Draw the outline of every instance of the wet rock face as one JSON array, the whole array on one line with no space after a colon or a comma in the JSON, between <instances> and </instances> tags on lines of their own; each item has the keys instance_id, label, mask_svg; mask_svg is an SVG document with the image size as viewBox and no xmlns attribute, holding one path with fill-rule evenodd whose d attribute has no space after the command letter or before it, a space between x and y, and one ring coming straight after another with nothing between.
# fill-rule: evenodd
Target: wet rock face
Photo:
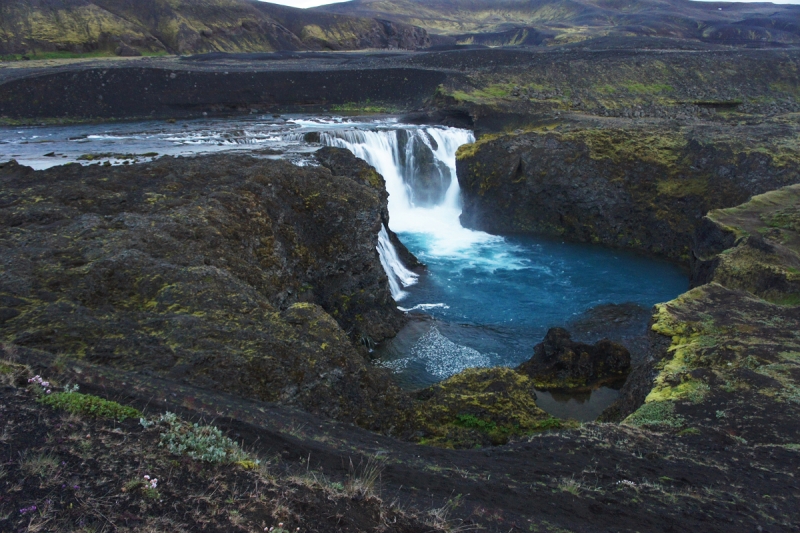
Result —
<instances>
[{"instance_id":1,"label":"wet rock face","mask_svg":"<svg viewBox=\"0 0 800 533\"><path fill-rule=\"evenodd\" d=\"M394 305L375 246L386 209L386 194L381 182L362 178L378 174L347 151L331 149L320 166L298 167L287 162L226 155L183 159L163 158L152 163L110 168L69 165L38 172L11 162L0 166L0 310L0 340L86 362L149 373L256 398L285 403L344 420L371 423L395 397L387 377L368 365L357 345L361 339L379 340L396 333L405 321Z\"/></svg>"},{"instance_id":2,"label":"wet rock face","mask_svg":"<svg viewBox=\"0 0 800 533\"><path fill-rule=\"evenodd\" d=\"M550 328L541 344L535 345L533 358L518 367L518 371L530 377L538 389L586 389L604 382L618 381L625 378L630 368L630 354L626 348L620 344L604 339L592 345L572 341L569 332L561 328Z\"/></svg>"},{"instance_id":3,"label":"wet rock face","mask_svg":"<svg viewBox=\"0 0 800 533\"><path fill-rule=\"evenodd\" d=\"M434 157L433 150L439 149L436 142L428 133L424 141L418 134L411 134L406 130L398 130L397 135L399 152L401 159L401 170L405 182L409 185L411 192L411 201L418 206L432 206L440 204L444 199L446 192L451 183L452 177L449 169Z\"/></svg>"}]
</instances>

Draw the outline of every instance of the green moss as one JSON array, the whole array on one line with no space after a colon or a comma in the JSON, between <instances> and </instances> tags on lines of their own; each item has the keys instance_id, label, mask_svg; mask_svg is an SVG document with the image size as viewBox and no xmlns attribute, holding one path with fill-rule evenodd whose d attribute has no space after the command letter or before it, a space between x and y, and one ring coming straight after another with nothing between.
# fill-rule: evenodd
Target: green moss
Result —
<instances>
[{"instance_id":1,"label":"green moss","mask_svg":"<svg viewBox=\"0 0 800 533\"><path fill-rule=\"evenodd\" d=\"M700 365L705 365L700 352L718 343L712 327L709 331L705 324L683 322L674 318L670 309L704 295L702 287L684 294L672 302L656 305L652 330L664 336L671 337L672 341L668 351L672 356L661 364L661 370L655 381L653 388L645 399L646 403L685 400L695 403L701 402L710 391L706 383L687 377L690 371Z\"/></svg>"},{"instance_id":2,"label":"green moss","mask_svg":"<svg viewBox=\"0 0 800 533\"><path fill-rule=\"evenodd\" d=\"M73 392L69 393L65 392L59 392L41 397L39 401L44 404L58 409L62 409L70 412L76 414L100 418L105 418L123 420L127 418L137 418L142 415L137 409L127 406L123 406L116 402L103 399L96 396Z\"/></svg>"},{"instance_id":3,"label":"green moss","mask_svg":"<svg viewBox=\"0 0 800 533\"><path fill-rule=\"evenodd\" d=\"M788 294L786 295L778 295L764 298L768 301L777 305L785 306L790 307L800 306L800 294Z\"/></svg>"},{"instance_id":4,"label":"green moss","mask_svg":"<svg viewBox=\"0 0 800 533\"><path fill-rule=\"evenodd\" d=\"M385 184L383 177L371 167L370 168L362 170L359 175L360 178L363 179L376 189L380 190L384 190Z\"/></svg>"},{"instance_id":5,"label":"green moss","mask_svg":"<svg viewBox=\"0 0 800 533\"><path fill-rule=\"evenodd\" d=\"M797 232L800 232L800 206L790 206L761 216L762 220L770 227L775 228L786 229Z\"/></svg>"},{"instance_id":6,"label":"green moss","mask_svg":"<svg viewBox=\"0 0 800 533\"><path fill-rule=\"evenodd\" d=\"M681 179L674 178L662 180L657 183L657 189L659 194L678 198L682 198L688 196L699 196L704 197L708 190L708 180L704 177L699 178Z\"/></svg>"},{"instance_id":7,"label":"green moss","mask_svg":"<svg viewBox=\"0 0 800 533\"><path fill-rule=\"evenodd\" d=\"M492 84L482 88L474 89L468 91L454 90L448 94L457 101L462 102L486 104L491 104L510 96L513 89L513 84Z\"/></svg>"},{"instance_id":8,"label":"green moss","mask_svg":"<svg viewBox=\"0 0 800 533\"><path fill-rule=\"evenodd\" d=\"M528 377L507 368L469 369L420 393L424 399L417 401L414 410L412 425L423 432L425 442L438 446L471 448L477 445L504 444L510 437L570 426L569 422L554 419L536 406L533 394L533 385Z\"/></svg>"},{"instance_id":9,"label":"green moss","mask_svg":"<svg viewBox=\"0 0 800 533\"><path fill-rule=\"evenodd\" d=\"M504 136L504 134L499 133L497 134L490 134L484 135L474 143L465 144L459 147L456 153L457 160L465 160L474 157L482 146Z\"/></svg>"},{"instance_id":10,"label":"green moss","mask_svg":"<svg viewBox=\"0 0 800 533\"><path fill-rule=\"evenodd\" d=\"M674 87L668 84L661 84L657 83L651 84L645 84L637 82L621 83L621 86L625 87L630 92L638 94L655 94L674 91Z\"/></svg>"},{"instance_id":11,"label":"green moss","mask_svg":"<svg viewBox=\"0 0 800 533\"><path fill-rule=\"evenodd\" d=\"M646 131L642 131L607 129L584 129L565 133L558 136L563 141L575 141L584 143L589 149L590 156L594 159L609 159L617 163L628 161L642 161L665 166L671 173L677 169L681 154L688 142L680 132L672 131L657 133Z\"/></svg>"},{"instance_id":12,"label":"green moss","mask_svg":"<svg viewBox=\"0 0 800 533\"><path fill-rule=\"evenodd\" d=\"M371 103L368 99L366 102L349 102L341 104L331 105L330 110L337 113L358 114L384 114L397 112L397 108L394 106L375 103Z\"/></svg>"},{"instance_id":13,"label":"green moss","mask_svg":"<svg viewBox=\"0 0 800 533\"><path fill-rule=\"evenodd\" d=\"M658 428L676 429L685 425L685 420L680 416L675 413L675 404L672 402L650 402L644 404L636 411L625 419L624 422L631 425Z\"/></svg>"}]
</instances>

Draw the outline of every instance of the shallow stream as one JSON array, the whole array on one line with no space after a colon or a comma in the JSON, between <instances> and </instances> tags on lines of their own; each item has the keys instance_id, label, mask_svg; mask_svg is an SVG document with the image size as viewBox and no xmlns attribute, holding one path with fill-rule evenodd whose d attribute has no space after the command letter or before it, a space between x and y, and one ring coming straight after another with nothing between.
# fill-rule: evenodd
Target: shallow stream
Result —
<instances>
[{"instance_id":1,"label":"shallow stream","mask_svg":"<svg viewBox=\"0 0 800 533\"><path fill-rule=\"evenodd\" d=\"M688 288L688 278L676 265L620 251L531 237L497 237L460 226L461 196L455 173L456 148L475 139L469 131L450 128L401 125L391 119L358 122L341 117L261 116L248 119L133 123L52 127L0 128L0 161L11 159L38 169L68 162L126 164L166 155L189 155L206 152L239 151L271 158L285 158L299 165L314 164L309 156L320 144L306 141L308 133L319 134L320 143L347 148L373 165L385 177L389 196L390 227L427 268L413 273L404 267L383 231L378 248L400 308L418 317L394 339L377 348L379 363L392 369L403 387L418 387L437 382L469 367L514 366L529 358L549 327L567 326L578 340L593 341L607 332L592 330L591 323L599 312L621 313L619 340L633 339L643 334L650 306L673 298ZM556 416L592 420L618 396L616 391L604 387L589 394L569 396L538 392L540 406ZM606 304L636 304L608 308Z\"/></svg>"}]
</instances>

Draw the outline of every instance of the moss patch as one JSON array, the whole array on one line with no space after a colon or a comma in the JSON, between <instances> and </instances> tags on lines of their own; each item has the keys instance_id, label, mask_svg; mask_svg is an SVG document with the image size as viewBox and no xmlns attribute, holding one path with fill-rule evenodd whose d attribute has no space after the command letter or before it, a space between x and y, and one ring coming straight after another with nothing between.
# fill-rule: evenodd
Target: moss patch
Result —
<instances>
[{"instance_id":1,"label":"moss patch","mask_svg":"<svg viewBox=\"0 0 800 533\"><path fill-rule=\"evenodd\" d=\"M540 431L574 426L576 423L554 419L535 404L533 384L528 377L507 368L469 369L419 393L411 425L424 434L421 441L427 444L458 448L505 443L513 436L525 435Z\"/></svg>"},{"instance_id":2,"label":"moss patch","mask_svg":"<svg viewBox=\"0 0 800 533\"><path fill-rule=\"evenodd\" d=\"M99 418L103 418L123 420L127 418L136 418L142 415L137 409L128 406L124 406L116 402L103 399L96 396L73 392L57 392L40 398L41 403L45 404L57 409L62 409L75 414Z\"/></svg>"}]
</instances>

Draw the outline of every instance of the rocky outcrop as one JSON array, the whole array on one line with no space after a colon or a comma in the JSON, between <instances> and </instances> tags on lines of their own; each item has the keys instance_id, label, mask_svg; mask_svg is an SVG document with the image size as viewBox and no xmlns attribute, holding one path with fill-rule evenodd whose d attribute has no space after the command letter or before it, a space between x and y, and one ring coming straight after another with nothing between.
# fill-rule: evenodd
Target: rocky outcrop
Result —
<instances>
[{"instance_id":1,"label":"rocky outcrop","mask_svg":"<svg viewBox=\"0 0 800 533\"><path fill-rule=\"evenodd\" d=\"M532 358L518 367L517 371L530 377L536 388L544 390L560 389L565 390L589 390L602 384L622 381L626 378L630 368L631 360L630 353L623 345L604 339L592 345L573 341L568 331L562 328L550 328L543 341L535 346Z\"/></svg>"},{"instance_id":2,"label":"rocky outcrop","mask_svg":"<svg viewBox=\"0 0 800 533\"><path fill-rule=\"evenodd\" d=\"M378 233L386 215L386 192L373 169L344 150L326 149L317 166L298 167L287 162L226 155L179 159L166 157L152 163L108 168L73 164L38 172L10 161L0 167L0 258L0 340L19 346L59 355L63 362L74 360L142 372L255 398L300 406L309 411L369 426L391 413L400 396L385 374L371 367L358 347L397 333L405 320L394 305L376 249Z\"/></svg>"},{"instance_id":3,"label":"rocky outcrop","mask_svg":"<svg viewBox=\"0 0 800 533\"><path fill-rule=\"evenodd\" d=\"M751 145L716 129L646 128L615 129L577 127L564 131L552 131L547 128L511 135L485 136L478 143L460 148L458 156L458 177L464 196L463 225L499 234L528 233L551 235L574 241L596 243L639 250L688 263L690 242L696 226L710 209L737 205L754 195L800 181L800 159L782 143L795 139L795 130L771 127L773 137L765 137ZM753 138L765 135L765 127L752 127Z\"/></svg>"},{"instance_id":4,"label":"rocky outcrop","mask_svg":"<svg viewBox=\"0 0 800 533\"><path fill-rule=\"evenodd\" d=\"M489 369L468 369L444 381L417 393L408 426L414 433L407 436L418 441L444 447L471 448L479 446L504 444L512 437L530 434L534 432L564 427L564 422L551 417L537 406L533 380L525 375L510 369L501 367Z\"/></svg>"},{"instance_id":5,"label":"rocky outcrop","mask_svg":"<svg viewBox=\"0 0 800 533\"><path fill-rule=\"evenodd\" d=\"M712 211L704 218L696 231L692 253L692 286L698 286L711 282L717 282L729 288L745 290L769 301L795 304L800 303L800 242L798 238L800 224L800 186L792 186L755 197L740 207Z\"/></svg>"},{"instance_id":6,"label":"rocky outcrop","mask_svg":"<svg viewBox=\"0 0 800 533\"><path fill-rule=\"evenodd\" d=\"M782 445L795 442L800 434L798 395L800 376L800 345L796 332L800 330L800 269L800 227L797 215L800 187L796 185L757 196L741 206L709 212L698 230L694 254L694 281L697 287L670 302L657 305L652 328L654 356L634 372L641 378L609 415L618 408L622 417L629 413L633 396L642 397L635 411L625 419L626 423L662 430L693 434L708 429L732 435L744 442Z\"/></svg>"}]
</instances>

